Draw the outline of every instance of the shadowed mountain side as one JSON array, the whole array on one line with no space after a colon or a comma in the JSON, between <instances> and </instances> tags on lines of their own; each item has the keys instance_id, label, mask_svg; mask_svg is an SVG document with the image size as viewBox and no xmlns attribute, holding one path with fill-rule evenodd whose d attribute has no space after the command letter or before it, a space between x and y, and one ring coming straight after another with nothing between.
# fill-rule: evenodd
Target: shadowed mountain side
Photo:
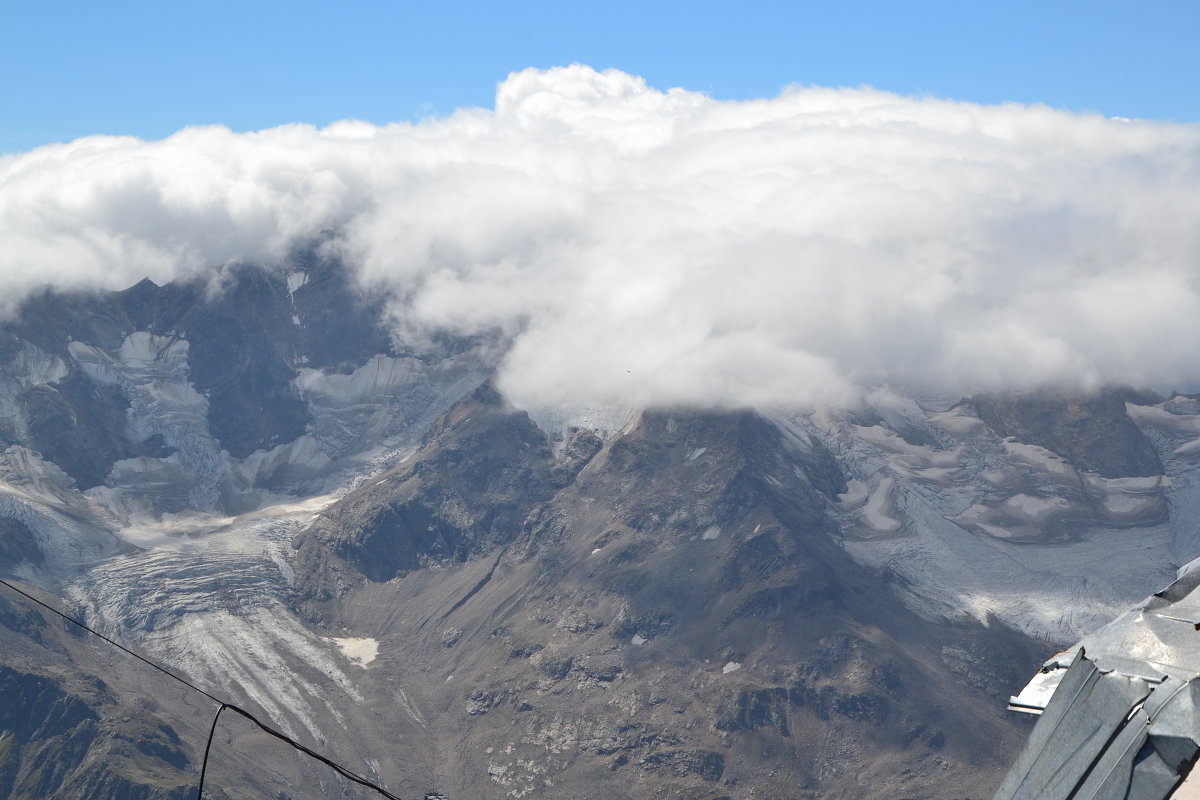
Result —
<instances>
[{"instance_id":1,"label":"shadowed mountain side","mask_svg":"<svg viewBox=\"0 0 1200 800\"><path fill-rule=\"evenodd\" d=\"M18 394L16 419L6 427L0 419L0 440L29 446L59 464L83 490L102 483L115 461L142 455L165 456L162 442L131 441L126 418L130 402L117 385L100 383L84 373L69 351L68 342L79 342L109 351L117 351L131 334L144 331L169 341L186 340L188 379L206 399L208 427L221 446L236 458L290 441L305 433L310 414L294 383L299 367L348 372L377 354L391 352L389 337L381 322L384 298L364 298L340 264L320 260L305 252L295 255L292 273L249 266L227 268L218 286L193 281L157 286L148 279L120 292L72 293L43 292L26 299L13 320L0 324L0 370L20 375L32 357L51 362L47 375Z\"/></svg>"},{"instance_id":2,"label":"shadowed mountain side","mask_svg":"<svg viewBox=\"0 0 1200 800\"><path fill-rule=\"evenodd\" d=\"M299 555L300 586L312 597L326 600L330 595L328 582L319 565L330 553L372 581L385 581L430 564L461 561L489 552L516 539L529 512L549 499L599 446L599 440L590 435L578 436L569 449L575 456L557 462L546 438L526 414L506 405L492 386L484 385L443 414L432 427L426 445L416 454L322 512L318 521L293 541Z\"/></svg>"},{"instance_id":3,"label":"shadowed mountain side","mask_svg":"<svg viewBox=\"0 0 1200 800\"><path fill-rule=\"evenodd\" d=\"M1020 442L1037 445L1058 454L1079 469L1097 473L1106 478L1163 475L1164 466L1154 446L1127 415L1125 402L1148 404L1161 403L1161 398L1128 389L1108 388L1088 397L1049 391L1009 395L977 395L970 400L985 424L1002 437L1012 437Z\"/></svg>"},{"instance_id":4,"label":"shadowed mountain side","mask_svg":"<svg viewBox=\"0 0 1200 800\"><path fill-rule=\"evenodd\" d=\"M53 385L39 384L21 393L18 398L28 433L28 444L48 460L58 464L82 490L101 484L117 460L145 455L161 457L170 453L160 435L140 442L132 441L127 432L127 413L130 403L118 387L97 383L75 368L67 376Z\"/></svg>"},{"instance_id":5,"label":"shadowed mountain side","mask_svg":"<svg viewBox=\"0 0 1200 800\"><path fill-rule=\"evenodd\" d=\"M160 702L186 714L196 725L192 732L198 733L203 722L172 701L177 693L169 691L157 698L122 695L122 680L106 668L111 665L92 662L90 669L77 666L76 655L90 652L91 643L6 588L0 588L0 634L4 641L6 664L0 666L0 798L72 797L81 799L122 797L134 800L184 800L195 795L196 750L167 720L171 713L159 716Z\"/></svg>"},{"instance_id":6,"label":"shadowed mountain side","mask_svg":"<svg viewBox=\"0 0 1200 800\"><path fill-rule=\"evenodd\" d=\"M448 413L420 454L396 472L391 510L369 515L372 486L346 498L299 539L298 579L316 601L309 607L331 627L372 631L382 642L378 670L403 676L407 697L425 712L431 747L443 742L442 785L452 797L535 791L542 797L598 798L616 795L706 800L754 792L754 797L956 797L989 795L1028 727L1002 713L1008 690L1026 677L1021 656L1041 657L1052 648L994 624L930 622L905 609L881 574L855 564L837 543L828 507L845 485L837 464L821 444L788 439L771 423L752 413L653 412L608 442L568 481L554 481L544 439L519 416L476 397ZM388 583L364 579L379 556L368 556L360 537L369 531L376 553L399 552L421 569L396 570ZM530 509L516 536L480 525L483 497L499 508ZM338 520L390 520L437 518L426 537L405 523L353 528L356 533L338 539ZM414 482L435 470L444 495L423 494ZM338 571L341 591L316 595L333 568ZM479 483L483 444L497 459L486 464L492 483Z\"/></svg>"},{"instance_id":7,"label":"shadowed mountain side","mask_svg":"<svg viewBox=\"0 0 1200 800\"><path fill-rule=\"evenodd\" d=\"M217 703L0 585L0 636L4 664L0 664L0 798L7 800L193 800L196 796ZM226 711L213 732L203 793L204 800L249 800L330 797L363 800L381 795L336 775L327 765L305 756L235 713ZM385 737L399 764L407 764L411 748L403 725L378 729L369 718L359 723L367 729L360 741L338 741L345 751L334 755L362 771L369 771L353 748ZM384 765L387 775L400 783L400 796L411 797L420 789L404 779L405 769L391 760ZM274 722L252 698L233 695L227 698L269 723ZM329 753L329 743L309 741L307 745ZM67 604L68 614L79 612Z\"/></svg>"},{"instance_id":8,"label":"shadowed mountain side","mask_svg":"<svg viewBox=\"0 0 1200 800\"><path fill-rule=\"evenodd\" d=\"M44 563L44 555L39 548L36 536L25 524L18 520L0 517L0 564L5 572L25 561L37 567Z\"/></svg>"}]
</instances>

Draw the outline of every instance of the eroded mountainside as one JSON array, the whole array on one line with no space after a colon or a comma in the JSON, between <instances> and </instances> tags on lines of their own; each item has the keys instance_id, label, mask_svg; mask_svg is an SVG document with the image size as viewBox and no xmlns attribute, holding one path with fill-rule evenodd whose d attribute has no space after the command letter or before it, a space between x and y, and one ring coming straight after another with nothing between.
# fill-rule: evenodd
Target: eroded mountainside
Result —
<instances>
[{"instance_id":1,"label":"eroded mountainside","mask_svg":"<svg viewBox=\"0 0 1200 800\"><path fill-rule=\"evenodd\" d=\"M362 294L337 264L303 255L285 269L229 268L218 285L139 283L123 293L37 296L0 329L0 575L53 593L92 624L406 797L439 788L452 797L602 798L988 797L1029 728L1002 710L1033 664L1108 618L1198 553L1200 402L1114 389L1087 398L1059 394L933 399L879 390L850 411L633 409L619 429L543 429L493 388L494 341L395 342L381 321L385 301ZM35 707L47 713L0 717L0 796L52 798L76 781L100 797L187 797L214 710L179 687L147 694L142 666L128 663L5 594L0 708ZM232 725L217 737L212 790L233 797L341 797L348 788ZM247 754L257 764L251 777L236 764Z\"/></svg>"}]
</instances>

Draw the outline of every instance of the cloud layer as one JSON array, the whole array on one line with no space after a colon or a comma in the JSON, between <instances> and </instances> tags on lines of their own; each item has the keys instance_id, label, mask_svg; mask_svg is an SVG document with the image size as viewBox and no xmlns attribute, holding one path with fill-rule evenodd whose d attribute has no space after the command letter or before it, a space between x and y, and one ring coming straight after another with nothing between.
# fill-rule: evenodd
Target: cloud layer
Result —
<instances>
[{"instance_id":1,"label":"cloud layer","mask_svg":"<svg viewBox=\"0 0 1200 800\"><path fill-rule=\"evenodd\" d=\"M37 285L122 288L148 275L158 282L208 272L234 260L276 265L300 244L326 240L368 283L393 290L404 336L445 328L467 333L499 329L511 337L501 385L517 404L541 408L681 403L765 406L847 402L875 384L954 395L1055 384L1089 387L1108 381L1179 390L1200 388L1200 127L1102 118L1022 105L983 106L858 89L789 89L774 99L725 103L683 90L658 91L633 75L574 67L515 73L498 86L495 110L464 109L447 118L381 127L350 121L319 129L298 125L239 135L221 127L189 128L161 142L96 136L0 159L0 298L10 305Z\"/></svg>"}]
</instances>

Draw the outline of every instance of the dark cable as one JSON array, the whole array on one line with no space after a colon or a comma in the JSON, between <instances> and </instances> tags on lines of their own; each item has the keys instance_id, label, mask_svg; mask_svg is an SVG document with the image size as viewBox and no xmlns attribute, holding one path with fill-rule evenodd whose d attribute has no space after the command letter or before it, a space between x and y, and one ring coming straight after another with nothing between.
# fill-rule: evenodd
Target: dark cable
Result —
<instances>
[{"instance_id":1,"label":"dark cable","mask_svg":"<svg viewBox=\"0 0 1200 800\"><path fill-rule=\"evenodd\" d=\"M197 800L202 800L205 777L211 747L220 715L227 708L249 720L264 732L286 743L303 754L328 766L344 778L371 790L390 800L402 800L398 796L298 742L287 735L265 724L251 713L233 704L224 701L201 689L185 679L124 646L19 588L1 577L0 583L65 620L79 627L178 682L220 704L211 726L205 749L198 788Z\"/></svg>"},{"instance_id":2,"label":"dark cable","mask_svg":"<svg viewBox=\"0 0 1200 800\"><path fill-rule=\"evenodd\" d=\"M206 773L211 747L220 715L227 706L223 702L218 709L212 723L205 748L199 780L197 794L197 800L202 800Z\"/></svg>"},{"instance_id":3,"label":"dark cable","mask_svg":"<svg viewBox=\"0 0 1200 800\"><path fill-rule=\"evenodd\" d=\"M223 701L179 676L120 644L85 624L56 609L44 602L3 579L0 579L0 583L17 593L52 612L67 621L81 628L147 665L199 693L218 703L223 703Z\"/></svg>"},{"instance_id":4,"label":"dark cable","mask_svg":"<svg viewBox=\"0 0 1200 800\"><path fill-rule=\"evenodd\" d=\"M390 800L400 800L400 798L326 757L297 742L285 734L265 724L249 712L233 704L223 703L217 714L218 717L225 708L244 717L253 723L264 732L283 741L304 754L326 765L343 777L348 780L373 790ZM213 733L218 719L214 718ZM210 731L210 743L213 735Z\"/></svg>"}]
</instances>

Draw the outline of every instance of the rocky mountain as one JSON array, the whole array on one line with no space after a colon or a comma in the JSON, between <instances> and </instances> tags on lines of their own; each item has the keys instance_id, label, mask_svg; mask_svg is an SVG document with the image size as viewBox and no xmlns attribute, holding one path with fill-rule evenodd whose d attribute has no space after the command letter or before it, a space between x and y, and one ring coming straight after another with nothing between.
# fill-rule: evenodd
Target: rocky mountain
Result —
<instances>
[{"instance_id":1,"label":"rocky mountain","mask_svg":"<svg viewBox=\"0 0 1200 800\"><path fill-rule=\"evenodd\" d=\"M71 636L44 613L7 591L0 599L0 627L5 639L4 665L0 665L0 693L5 699L0 716L0 797L23 797L138 798L142 800L173 800L193 796L192 758L176 728L155 714L157 703L145 688L164 689L151 678L138 693L117 687L122 677L105 653L95 652L90 643Z\"/></svg>"},{"instance_id":2,"label":"rocky mountain","mask_svg":"<svg viewBox=\"0 0 1200 800\"><path fill-rule=\"evenodd\" d=\"M553 427L510 405L491 382L500 348L488 338L401 342L385 324L386 299L363 292L337 263L303 252L282 268L228 267L214 283L139 284L120 293L35 295L0 330L0 577L54 596L63 609L403 796L597 798L989 797L1030 726L1002 709L1033 666L1154 589L1199 551L1200 401L1113 388L1086 397L1054 393L958 398L911 397L883 386L856 409L636 409L614 428ZM213 704L0 587L0 797L178 798L194 794ZM205 797L370 797L266 737L223 720Z\"/></svg>"}]
</instances>

